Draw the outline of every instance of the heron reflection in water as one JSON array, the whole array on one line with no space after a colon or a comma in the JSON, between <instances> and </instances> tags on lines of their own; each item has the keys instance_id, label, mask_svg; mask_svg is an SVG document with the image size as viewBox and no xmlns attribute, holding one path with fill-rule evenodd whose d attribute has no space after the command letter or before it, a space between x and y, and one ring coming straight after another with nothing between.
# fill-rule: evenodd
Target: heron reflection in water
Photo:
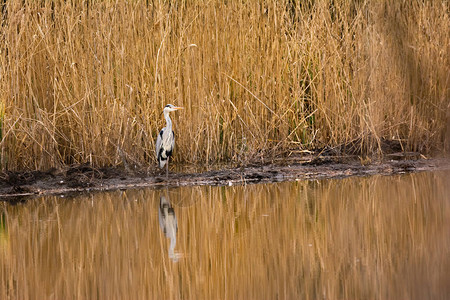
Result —
<instances>
[{"instance_id":1,"label":"heron reflection in water","mask_svg":"<svg viewBox=\"0 0 450 300\"><path fill-rule=\"evenodd\" d=\"M176 244L176 236L178 227L177 226L177 221L174 210L171 204L165 196L161 195L160 198L160 203L158 213L160 226L165 236L170 239L170 244L168 254L170 259L171 259L176 263L181 256L181 253L175 253L174 251Z\"/></svg>"}]
</instances>

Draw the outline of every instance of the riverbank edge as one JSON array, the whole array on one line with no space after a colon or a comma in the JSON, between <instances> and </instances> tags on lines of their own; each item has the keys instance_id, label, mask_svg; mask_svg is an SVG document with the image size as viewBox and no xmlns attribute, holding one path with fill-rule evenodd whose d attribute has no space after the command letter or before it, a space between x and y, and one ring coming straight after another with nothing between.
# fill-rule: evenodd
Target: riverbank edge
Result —
<instances>
[{"instance_id":1,"label":"riverbank edge","mask_svg":"<svg viewBox=\"0 0 450 300\"><path fill-rule=\"evenodd\" d=\"M167 178L164 173L155 168L150 170L128 170L119 167L103 168L93 168L87 164L71 166L64 169L53 169L46 171L0 172L0 201L19 202L32 198L48 195L67 195L90 192L119 190L141 188L151 188L156 189L166 187L171 188L175 187L205 185L217 186L277 182L285 181L342 178L353 176L392 175L427 171L450 170L450 158L427 158L402 155L398 157L392 157L378 161L363 161L356 157L336 157L330 156L300 157L266 163L253 163L238 167L226 167L216 170L209 170L201 172L171 172Z\"/></svg>"}]
</instances>

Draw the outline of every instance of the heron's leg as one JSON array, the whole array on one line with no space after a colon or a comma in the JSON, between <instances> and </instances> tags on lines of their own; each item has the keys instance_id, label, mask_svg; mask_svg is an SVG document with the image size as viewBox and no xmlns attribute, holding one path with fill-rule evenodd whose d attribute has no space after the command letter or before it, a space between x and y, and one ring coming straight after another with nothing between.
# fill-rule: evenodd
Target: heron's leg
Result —
<instances>
[{"instance_id":1,"label":"heron's leg","mask_svg":"<svg viewBox=\"0 0 450 300\"><path fill-rule=\"evenodd\" d=\"M167 157L166 170L166 176L168 179L168 168L170 156Z\"/></svg>"}]
</instances>

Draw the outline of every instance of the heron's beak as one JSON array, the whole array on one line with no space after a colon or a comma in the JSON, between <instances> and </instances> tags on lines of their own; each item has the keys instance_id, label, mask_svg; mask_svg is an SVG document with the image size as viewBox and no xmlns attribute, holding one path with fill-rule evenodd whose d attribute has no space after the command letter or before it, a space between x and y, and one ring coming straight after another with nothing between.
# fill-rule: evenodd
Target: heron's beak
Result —
<instances>
[{"instance_id":1,"label":"heron's beak","mask_svg":"<svg viewBox=\"0 0 450 300\"><path fill-rule=\"evenodd\" d=\"M177 110L184 109L184 107L173 107L173 109Z\"/></svg>"}]
</instances>

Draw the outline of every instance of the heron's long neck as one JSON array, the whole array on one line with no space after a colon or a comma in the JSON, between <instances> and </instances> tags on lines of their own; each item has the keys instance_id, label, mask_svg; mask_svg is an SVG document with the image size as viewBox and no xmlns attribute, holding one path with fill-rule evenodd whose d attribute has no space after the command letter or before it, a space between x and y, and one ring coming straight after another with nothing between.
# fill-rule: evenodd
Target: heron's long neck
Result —
<instances>
[{"instance_id":1,"label":"heron's long neck","mask_svg":"<svg viewBox=\"0 0 450 300\"><path fill-rule=\"evenodd\" d=\"M174 250L176 245L176 238L175 236L171 236L170 239L170 244L168 252L169 259L170 258L176 262L178 259L176 254Z\"/></svg>"},{"instance_id":2,"label":"heron's long neck","mask_svg":"<svg viewBox=\"0 0 450 300\"><path fill-rule=\"evenodd\" d=\"M169 115L169 112L164 112L164 116L166 121L166 127L168 131L169 129L169 133L172 129L172 122Z\"/></svg>"},{"instance_id":3,"label":"heron's long neck","mask_svg":"<svg viewBox=\"0 0 450 300\"><path fill-rule=\"evenodd\" d=\"M171 236L170 237L170 243L169 250L169 254L172 254L173 255L175 247L176 247L176 237L177 236L173 235Z\"/></svg>"}]
</instances>

